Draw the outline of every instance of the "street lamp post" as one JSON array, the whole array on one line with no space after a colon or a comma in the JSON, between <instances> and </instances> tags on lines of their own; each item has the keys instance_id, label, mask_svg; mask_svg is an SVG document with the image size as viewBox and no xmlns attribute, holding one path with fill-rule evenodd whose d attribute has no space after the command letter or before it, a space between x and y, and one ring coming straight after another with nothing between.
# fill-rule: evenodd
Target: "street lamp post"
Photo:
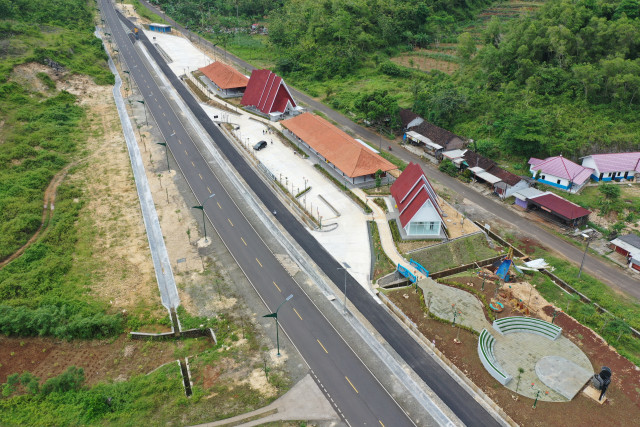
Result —
<instances>
[{"instance_id":1,"label":"street lamp post","mask_svg":"<svg viewBox=\"0 0 640 427\"><path fill-rule=\"evenodd\" d=\"M343 267L340 267L336 269L339 270L344 270L344 304L343 302L344 310L345 315L347 312L347 286L346 288L347 280L347 270L351 268L349 264L345 262L342 263Z\"/></svg>"},{"instance_id":2,"label":"street lamp post","mask_svg":"<svg viewBox=\"0 0 640 427\"><path fill-rule=\"evenodd\" d=\"M587 244L584 251L582 259L581 264L577 277L580 278L586 256L590 242L591 240L589 235L582 233L582 237L587 240Z\"/></svg>"},{"instance_id":3,"label":"street lamp post","mask_svg":"<svg viewBox=\"0 0 640 427\"><path fill-rule=\"evenodd\" d=\"M143 107L145 115L145 122L148 127L148 122L146 110L146 105L144 100L137 100L136 102L143 104ZM174 134L175 136L175 133Z\"/></svg>"},{"instance_id":4,"label":"street lamp post","mask_svg":"<svg viewBox=\"0 0 640 427\"><path fill-rule=\"evenodd\" d=\"M200 205L192 206L193 209L198 209L202 211L203 221L203 227L204 233L205 243L207 242L206 225L204 207L204 205L207 201L215 196L215 193L213 193Z\"/></svg>"},{"instance_id":5,"label":"street lamp post","mask_svg":"<svg viewBox=\"0 0 640 427\"><path fill-rule=\"evenodd\" d=\"M277 356L280 356L279 343L279 331L278 312L279 310L285 303L293 298L293 294L291 294L283 301L282 301L278 307L275 312L262 316L266 318L269 317L275 318L276 326L276 331L277 351Z\"/></svg>"}]
</instances>

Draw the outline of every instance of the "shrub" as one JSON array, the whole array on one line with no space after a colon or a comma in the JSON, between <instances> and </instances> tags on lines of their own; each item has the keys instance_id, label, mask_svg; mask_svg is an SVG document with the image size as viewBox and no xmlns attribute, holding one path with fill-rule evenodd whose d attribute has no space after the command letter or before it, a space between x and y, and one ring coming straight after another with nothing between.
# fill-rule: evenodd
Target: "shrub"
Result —
<instances>
[{"instance_id":1,"label":"shrub","mask_svg":"<svg viewBox=\"0 0 640 427\"><path fill-rule=\"evenodd\" d=\"M444 159L439 166L439 170L442 172L454 177L458 175L459 171L455 164L450 160L448 159Z\"/></svg>"}]
</instances>

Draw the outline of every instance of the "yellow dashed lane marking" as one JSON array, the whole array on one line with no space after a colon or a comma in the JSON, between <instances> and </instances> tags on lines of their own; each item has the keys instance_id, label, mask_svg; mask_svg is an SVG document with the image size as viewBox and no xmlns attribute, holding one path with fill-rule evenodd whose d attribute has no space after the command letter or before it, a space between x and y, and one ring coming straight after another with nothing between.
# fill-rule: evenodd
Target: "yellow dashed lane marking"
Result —
<instances>
[{"instance_id":1,"label":"yellow dashed lane marking","mask_svg":"<svg viewBox=\"0 0 640 427\"><path fill-rule=\"evenodd\" d=\"M182 144L181 140L179 140L179 144Z\"/></svg>"},{"instance_id":2,"label":"yellow dashed lane marking","mask_svg":"<svg viewBox=\"0 0 640 427\"><path fill-rule=\"evenodd\" d=\"M355 386L353 384L346 375L345 378L356 392L357 393L359 393Z\"/></svg>"},{"instance_id":3,"label":"yellow dashed lane marking","mask_svg":"<svg viewBox=\"0 0 640 427\"><path fill-rule=\"evenodd\" d=\"M276 288L277 288L280 293L281 291L281 290L277 284L273 281L272 283L273 283Z\"/></svg>"},{"instance_id":4,"label":"yellow dashed lane marking","mask_svg":"<svg viewBox=\"0 0 640 427\"><path fill-rule=\"evenodd\" d=\"M245 246L247 246L247 244L245 240L241 237L241 239Z\"/></svg>"},{"instance_id":5,"label":"yellow dashed lane marking","mask_svg":"<svg viewBox=\"0 0 640 427\"><path fill-rule=\"evenodd\" d=\"M383 427L384 427L386 426L382 423L383 422L379 420L380 425Z\"/></svg>"},{"instance_id":6,"label":"yellow dashed lane marking","mask_svg":"<svg viewBox=\"0 0 640 427\"><path fill-rule=\"evenodd\" d=\"M203 179L203 178L201 174L199 172L199 176L202 181Z\"/></svg>"},{"instance_id":7,"label":"yellow dashed lane marking","mask_svg":"<svg viewBox=\"0 0 640 427\"><path fill-rule=\"evenodd\" d=\"M195 165L193 161L191 161L193 167L195 167ZM185 149L185 153L188 153L186 151Z\"/></svg>"},{"instance_id":8,"label":"yellow dashed lane marking","mask_svg":"<svg viewBox=\"0 0 640 427\"><path fill-rule=\"evenodd\" d=\"M233 228L233 224L229 218L228 217L228 221Z\"/></svg>"},{"instance_id":9,"label":"yellow dashed lane marking","mask_svg":"<svg viewBox=\"0 0 640 427\"><path fill-rule=\"evenodd\" d=\"M256 258L257 263L262 267L263 267L259 260Z\"/></svg>"},{"instance_id":10,"label":"yellow dashed lane marking","mask_svg":"<svg viewBox=\"0 0 640 427\"><path fill-rule=\"evenodd\" d=\"M220 206L219 202L216 202L220 209L222 209L221 204Z\"/></svg>"},{"instance_id":11,"label":"yellow dashed lane marking","mask_svg":"<svg viewBox=\"0 0 640 427\"><path fill-rule=\"evenodd\" d=\"M188 157L188 153L186 149L184 151L186 156L187 155ZM195 168L195 166L192 161L192 164Z\"/></svg>"},{"instance_id":12,"label":"yellow dashed lane marking","mask_svg":"<svg viewBox=\"0 0 640 427\"><path fill-rule=\"evenodd\" d=\"M320 341L318 338L317 341L321 347L322 347L326 354L327 353L328 355L328 352L324 346ZM353 385L352 386L353 388Z\"/></svg>"},{"instance_id":13,"label":"yellow dashed lane marking","mask_svg":"<svg viewBox=\"0 0 640 427\"><path fill-rule=\"evenodd\" d=\"M208 187L207 188L210 194L212 193L211 189Z\"/></svg>"},{"instance_id":14,"label":"yellow dashed lane marking","mask_svg":"<svg viewBox=\"0 0 640 427\"><path fill-rule=\"evenodd\" d=\"M301 320L303 320L301 316L294 307L293 309L296 314L300 319Z\"/></svg>"}]
</instances>

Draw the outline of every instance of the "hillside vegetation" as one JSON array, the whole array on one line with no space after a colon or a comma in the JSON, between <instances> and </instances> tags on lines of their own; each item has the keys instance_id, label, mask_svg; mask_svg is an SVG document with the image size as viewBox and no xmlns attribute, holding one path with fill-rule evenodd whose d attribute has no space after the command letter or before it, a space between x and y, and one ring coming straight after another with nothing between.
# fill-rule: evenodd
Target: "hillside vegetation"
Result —
<instances>
[{"instance_id":1,"label":"hillside vegetation","mask_svg":"<svg viewBox=\"0 0 640 427\"><path fill-rule=\"evenodd\" d=\"M55 82L45 73L38 73L43 89L39 90L10 78L16 65L31 62L54 61L69 72L92 76L97 83L113 83L113 77L106 65L106 57L100 41L93 36L93 17L90 4L83 0L20 0L16 1L0 1L0 79L0 148L0 260L4 260L27 242L41 225L44 192L54 176L72 161L77 159L87 137L87 119L85 110L77 104L77 97L65 91L57 91ZM13 335L46 335L69 338L76 337L101 337L113 335L123 329L120 316L104 315L104 306L87 298L84 288L90 281L90 276L70 276L78 237L75 225L83 205L81 188L64 183L58 188L55 212L43 236L27 249L24 254L0 270L0 332Z\"/></svg>"}]
</instances>

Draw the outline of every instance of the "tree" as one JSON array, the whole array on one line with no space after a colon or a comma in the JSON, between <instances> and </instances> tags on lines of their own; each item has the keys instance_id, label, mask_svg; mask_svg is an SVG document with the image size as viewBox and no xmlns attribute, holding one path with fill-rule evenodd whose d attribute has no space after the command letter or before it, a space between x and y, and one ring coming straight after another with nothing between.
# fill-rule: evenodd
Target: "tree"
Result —
<instances>
[{"instance_id":1,"label":"tree","mask_svg":"<svg viewBox=\"0 0 640 427\"><path fill-rule=\"evenodd\" d=\"M458 41L457 54L465 63L470 61L471 57L475 54L477 50L475 41L470 33L466 32L460 34L457 41Z\"/></svg>"},{"instance_id":2,"label":"tree","mask_svg":"<svg viewBox=\"0 0 640 427\"><path fill-rule=\"evenodd\" d=\"M614 201L618 199L620 197L621 191L619 186L611 184L601 184L598 189L607 199Z\"/></svg>"},{"instance_id":3,"label":"tree","mask_svg":"<svg viewBox=\"0 0 640 427\"><path fill-rule=\"evenodd\" d=\"M453 177L457 176L457 175L459 171L456 165L449 159L445 159L440 163L439 168L440 171L449 175Z\"/></svg>"}]
</instances>

